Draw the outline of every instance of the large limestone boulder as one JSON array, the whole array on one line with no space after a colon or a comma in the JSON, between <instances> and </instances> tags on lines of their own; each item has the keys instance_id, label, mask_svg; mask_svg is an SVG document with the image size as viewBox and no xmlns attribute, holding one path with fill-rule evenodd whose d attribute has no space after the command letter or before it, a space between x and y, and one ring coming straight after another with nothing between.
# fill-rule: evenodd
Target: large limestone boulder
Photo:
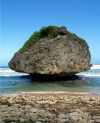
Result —
<instances>
[{"instance_id":1,"label":"large limestone boulder","mask_svg":"<svg viewBox=\"0 0 100 123\"><path fill-rule=\"evenodd\" d=\"M27 48L22 52L18 51L20 52L15 53L15 54L9 63L10 68L18 72L24 72L32 75L35 74L57 75L60 76L71 76L79 72L81 72L90 69L90 55L89 48L86 42L87 41L85 41L74 34L71 33L67 31L68 30L64 27L59 27L52 33L54 33L54 37L53 38L49 38L48 35L38 39L38 41L34 43L29 47Z\"/></svg>"}]
</instances>

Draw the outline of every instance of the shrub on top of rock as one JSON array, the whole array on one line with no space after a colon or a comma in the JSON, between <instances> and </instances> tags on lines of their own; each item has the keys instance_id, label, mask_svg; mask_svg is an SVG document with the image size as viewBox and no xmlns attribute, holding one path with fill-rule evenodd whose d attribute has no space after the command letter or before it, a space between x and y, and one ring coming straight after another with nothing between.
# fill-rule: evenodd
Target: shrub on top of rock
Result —
<instances>
[{"instance_id":1,"label":"shrub on top of rock","mask_svg":"<svg viewBox=\"0 0 100 123\"><path fill-rule=\"evenodd\" d=\"M68 31L67 30L65 26L60 27L56 26L43 26L40 30L33 33L30 37L25 43L21 49L20 48L19 53L23 53L25 51L30 47L32 46L30 45L32 45L38 41L42 38L49 37L47 38L52 39L56 37L58 36L56 35L68 35L68 37L76 36L75 37L79 40L77 41L84 42L85 42L85 40L79 37L75 34Z\"/></svg>"},{"instance_id":2,"label":"shrub on top of rock","mask_svg":"<svg viewBox=\"0 0 100 123\"><path fill-rule=\"evenodd\" d=\"M51 39L56 37L55 32L58 28L57 26L44 26L39 30L41 31L38 31L34 32L31 36L25 43L21 49L20 48L19 53L22 53L23 52L30 47L30 46L38 41L39 41L39 39L46 37L50 38Z\"/></svg>"},{"instance_id":3,"label":"shrub on top of rock","mask_svg":"<svg viewBox=\"0 0 100 123\"><path fill-rule=\"evenodd\" d=\"M45 26L41 28L40 31L40 38L42 38L47 37L51 39L55 37L56 37L55 32L58 28L57 26Z\"/></svg>"}]
</instances>

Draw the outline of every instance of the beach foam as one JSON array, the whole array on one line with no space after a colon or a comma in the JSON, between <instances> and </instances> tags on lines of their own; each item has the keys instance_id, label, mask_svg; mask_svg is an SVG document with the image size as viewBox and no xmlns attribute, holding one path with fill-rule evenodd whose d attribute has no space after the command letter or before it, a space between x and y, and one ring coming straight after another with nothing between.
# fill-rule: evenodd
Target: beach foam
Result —
<instances>
[{"instance_id":1,"label":"beach foam","mask_svg":"<svg viewBox=\"0 0 100 123\"><path fill-rule=\"evenodd\" d=\"M89 69L100 69L100 65L94 65Z\"/></svg>"},{"instance_id":2,"label":"beach foam","mask_svg":"<svg viewBox=\"0 0 100 123\"><path fill-rule=\"evenodd\" d=\"M22 73L16 72L10 69L6 70L8 69L4 70L6 69L2 70L4 69L0 70L0 74L1 78L2 76L7 77L12 76L16 76L29 75L25 73Z\"/></svg>"},{"instance_id":3,"label":"beach foam","mask_svg":"<svg viewBox=\"0 0 100 123\"><path fill-rule=\"evenodd\" d=\"M82 74L78 74L76 75L87 77L96 77L100 78L100 74L88 74L84 73Z\"/></svg>"},{"instance_id":4,"label":"beach foam","mask_svg":"<svg viewBox=\"0 0 100 123\"><path fill-rule=\"evenodd\" d=\"M29 75L25 73L22 73L16 72L12 70L8 67L4 68L0 67L0 76L8 77L11 76L18 76ZM95 72L91 73L90 71L86 72L83 72L76 74L80 76L93 77L100 77L100 72L96 73ZM92 70L99 70L100 69L100 65L94 65L89 69Z\"/></svg>"}]
</instances>

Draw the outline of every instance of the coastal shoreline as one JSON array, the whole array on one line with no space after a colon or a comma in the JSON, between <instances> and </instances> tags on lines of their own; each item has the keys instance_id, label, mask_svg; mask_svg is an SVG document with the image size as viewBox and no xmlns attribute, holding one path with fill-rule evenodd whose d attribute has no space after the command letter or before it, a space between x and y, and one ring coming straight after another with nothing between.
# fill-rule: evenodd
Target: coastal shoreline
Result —
<instances>
[{"instance_id":1,"label":"coastal shoreline","mask_svg":"<svg viewBox=\"0 0 100 123\"><path fill-rule=\"evenodd\" d=\"M6 122L13 123L39 123L67 123L100 123L100 96L96 95L82 94L74 94L62 92L54 92L56 93L50 92L41 92L33 92L29 93L24 93L8 94L0 95L0 123L8 123Z\"/></svg>"},{"instance_id":2,"label":"coastal shoreline","mask_svg":"<svg viewBox=\"0 0 100 123\"><path fill-rule=\"evenodd\" d=\"M97 96L100 97L100 93L84 92L80 92L72 91L32 91L30 92L22 92L10 93L0 94L2 96L3 95L4 96L11 95L9 96L18 95L23 95L27 94L36 95L34 96L39 95L62 95L75 96L89 96L93 97Z\"/></svg>"}]
</instances>

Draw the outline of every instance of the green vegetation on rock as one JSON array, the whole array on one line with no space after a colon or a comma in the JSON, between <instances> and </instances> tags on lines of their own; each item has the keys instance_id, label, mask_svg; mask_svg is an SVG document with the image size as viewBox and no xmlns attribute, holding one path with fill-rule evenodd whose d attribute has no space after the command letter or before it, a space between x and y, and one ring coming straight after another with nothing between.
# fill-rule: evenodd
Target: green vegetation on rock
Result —
<instances>
[{"instance_id":1,"label":"green vegetation on rock","mask_svg":"<svg viewBox=\"0 0 100 123\"><path fill-rule=\"evenodd\" d=\"M85 40L78 36L77 35L78 41L79 41L84 43L85 41Z\"/></svg>"},{"instance_id":2,"label":"green vegetation on rock","mask_svg":"<svg viewBox=\"0 0 100 123\"><path fill-rule=\"evenodd\" d=\"M55 26L45 26L41 28L40 31L40 38L42 38L47 37L51 39L57 36L55 36L55 30L59 27Z\"/></svg>"},{"instance_id":3,"label":"green vegetation on rock","mask_svg":"<svg viewBox=\"0 0 100 123\"><path fill-rule=\"evenodd\" d=\"M70 36L74 35L72 34L74 33L72 33L68 31L67 30L67 35Z\"/></svg>"},{"instance_id":4,"label":"green vegetation on rock","mask_svg":"<svg viewBox=\"0 0 100 123\"><path fill-rule=\"evenodd\" d=\"M70 38L72 35L77 37L77 39L79 42L84 43L86 41L84 39L78 36L74 33L72 33L68 31L67 30L67 34Z\"/></svg>"},{"instance_id":5,"label":"green vegetation on rock","mask_svg":"<svg viewBox=\"0 0 100 123\"><path fill-rule=\"evenodd\" d=\"M41 39L41 38L48 37L50 39L52 39L56 37L57 35L55 33L56 30L60 28L57 26L44 26L38 31L34 32L31 36L25 43L22 48L18 51L18 53L22 53L30 47L31 47L31 45L35 43ZM79 37L75 34L68 31L67 30L67 35L70 37L74 35L75 36L76 36L78 41L81 42L85 42L85 40Z\"/></svg>"},{"instance_id":6,"label":"green vegetation on rock","mask_svg":"<svg viewBox=\"0 0 100 123\"><path fill-rule=\"evenodd\" d=\"M19 51L19 53L22 53L23 52L30 47L30 46L38 41L39 41L39 39L46 37L47 37L51 39L57 36L55 36L55 30L59 27L55 26L45 26L43 27L38 31L34 32L32 36L31 34L31 37L27 40L23 46Z\"/></svg>"}]
</instances>

